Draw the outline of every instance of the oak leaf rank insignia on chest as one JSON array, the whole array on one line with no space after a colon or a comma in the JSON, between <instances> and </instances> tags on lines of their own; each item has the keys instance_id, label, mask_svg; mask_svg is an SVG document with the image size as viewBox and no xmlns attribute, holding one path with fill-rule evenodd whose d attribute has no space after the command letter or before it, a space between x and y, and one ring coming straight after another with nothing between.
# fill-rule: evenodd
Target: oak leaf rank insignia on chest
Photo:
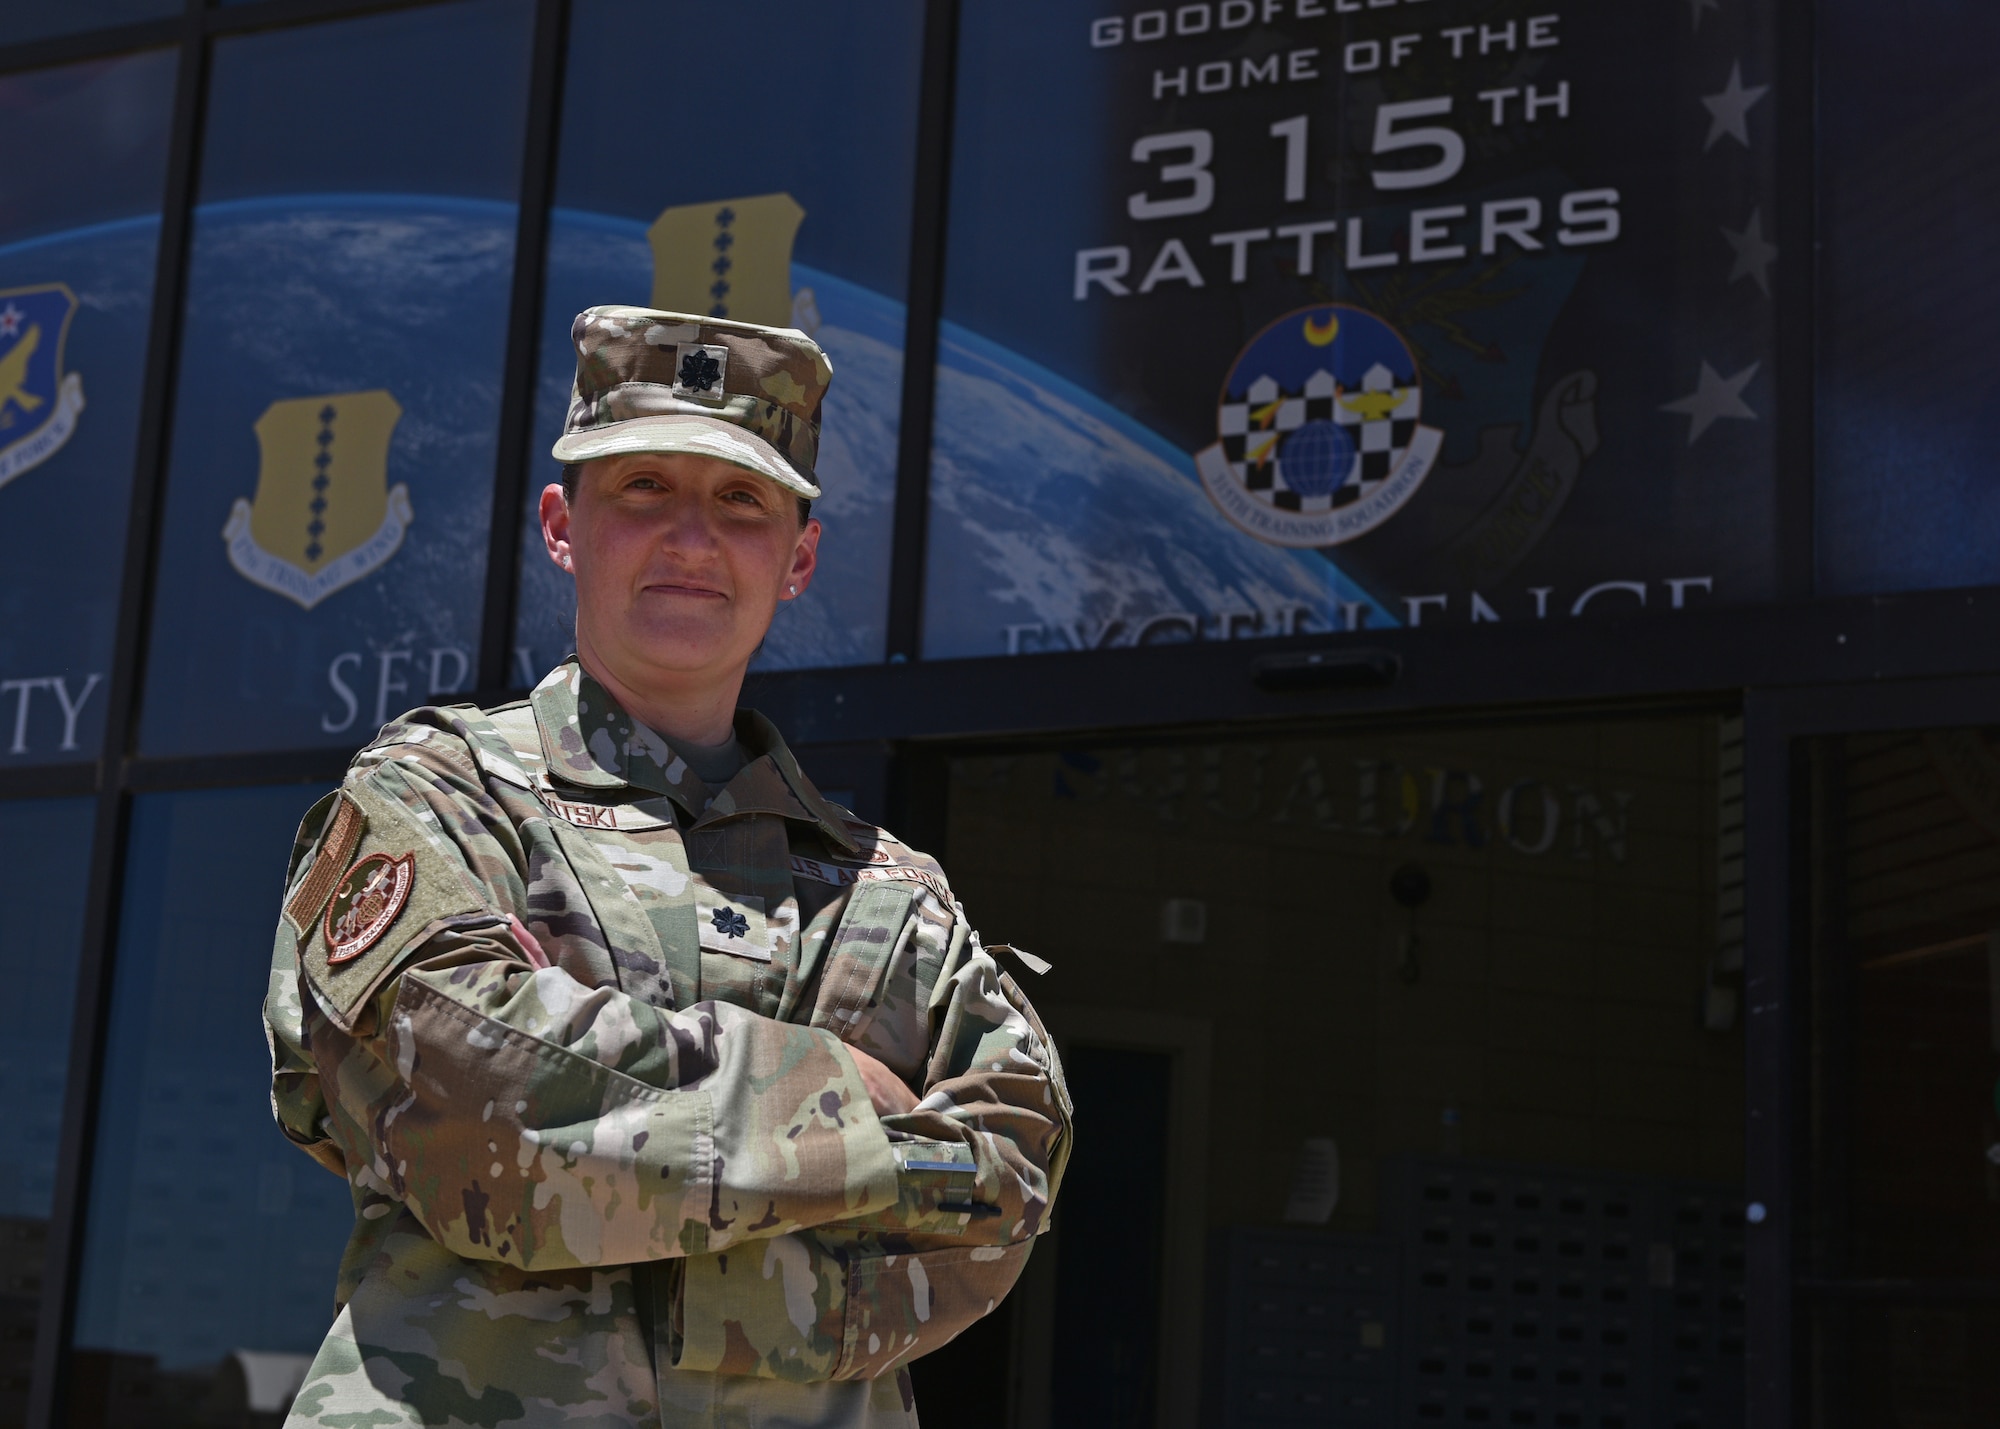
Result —
<instances>
[{"instance_id":1,"label":"oak leaf rank insignia on chest","mask_svg":"<svg viewBox=\"0 0 2000 1429\"><path fill-rule=\"evenodd\" d=\"M342 876L324 913L322 928L329 965L341 964L361 955L385 933L406 906L415 880L414 853L393 857L385 853L371 853L357 862Z\"/></svg>"},{"instance_id":2,"label":"oak leaf rank insignia on chest","mask_svg":"<svg viewBox=\"0 0 2000 1429\"><path fill-rule=\"evenodd\" d=\"M724 953L735 957L770 962L779 951L774 941L774 929L763 898L754 895L740 894L725 895L706 887L697 887L695 901L700 946L704 951Z\"/></svg>"}]
</instances>

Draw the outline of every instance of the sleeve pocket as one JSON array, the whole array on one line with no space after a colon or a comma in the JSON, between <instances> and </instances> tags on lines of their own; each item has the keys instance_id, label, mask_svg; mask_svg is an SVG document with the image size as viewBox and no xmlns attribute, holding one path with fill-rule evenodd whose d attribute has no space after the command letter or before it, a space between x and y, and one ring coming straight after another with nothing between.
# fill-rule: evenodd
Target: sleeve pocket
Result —
<instances>
[{"instance_id":1,"label":"sleeve pocket","mask_svg":"<svg viewBox=\"0 0 2000 1429\"><path fill-rule=\"evenodd\" d=\"M681 1343L674 1363L676 1370L736 1375L810 1383L833 1378L843 1343L846 1282L841 1256L812 1236L795 1234L748 1242L726 1252L687 1257L682 1284Z\"/></svg>"},{"instance_id":2,"label":"sleeve pocket","mask_svg":"<svg viewBox=\"0 0 2000 1429\"><path fill-rule=\"evenodd\" d=\"M849 1265L841 1354L832 1379L875 1378L941 1347L997 1306L1018 1278L1032 1245L1030 1240L1003 1246L948 1248L911 1254L870 1256Z\"/></svg>"},{"instance_id":3,"label":"sleeve pocket","mask_svg":"<svg viewBox=\"0 0 2000 1429\"><path fill-rule=\"evenodd\" d=\"M994 1247L952 1247L909 1254L842 1253L810 1233L747 1243L726 1253L688 1257L682 1284L682 1331L676 1370L757 1377L802 1383L879 1377L943 1346L999 1304L1020 1274L1033 1241Z\"/></svg>"}]
</instances>

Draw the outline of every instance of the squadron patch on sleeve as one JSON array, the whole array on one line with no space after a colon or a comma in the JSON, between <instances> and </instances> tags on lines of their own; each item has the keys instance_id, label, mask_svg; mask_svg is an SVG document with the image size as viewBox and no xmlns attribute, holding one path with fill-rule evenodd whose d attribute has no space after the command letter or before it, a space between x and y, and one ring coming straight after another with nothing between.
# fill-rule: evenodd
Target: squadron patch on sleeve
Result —
<instances>
[{"instance_id":1,"label":"squadron patch on sleeve","mask_svg":"<svg viewBox=\"0 0 2000 1429\"><path fill-rule=\"evenodd\" d=\"M326 909L322 927L328 965L341 964L361 955L384 934L407 904L414 882L414 852L396 858L384 853L372 853L355 863L341 878Z\"/></svg>"}]
</instances>

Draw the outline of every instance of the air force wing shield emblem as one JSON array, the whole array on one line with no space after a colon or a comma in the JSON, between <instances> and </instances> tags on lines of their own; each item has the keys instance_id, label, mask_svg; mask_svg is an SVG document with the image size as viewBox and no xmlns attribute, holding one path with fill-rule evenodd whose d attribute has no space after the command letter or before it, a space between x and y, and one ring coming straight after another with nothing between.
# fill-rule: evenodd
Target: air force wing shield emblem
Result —
<instances>
[{"instance_id":1,"label":"air force wing shield emblem","mask_svg":"<svg viewBox=\"0 0 2000 1429\"><path fill-rule=\"evenodd\" d=\"M78 301L66 284L52 283L0 291L0 486L52 457L71 437L85 403L80 374L63 372L63 351Z\"/></svg>"},{"instance_id":2,"label":"air force wing shield emblem","mask_svg":"<svg viewBox=\"0 0 2000 1429\"><path fill-rule=\"evenodd\" d=\"M308 608L380 567L396 553L413 518L406 484L387 485L389 441L403 410L387 390L374 390L282 400L271 404L254 424L262 458L254 500L237 499L223 533L232 565L248 580Z\"/></svg>"},{"instance_id":3,"label":"air force wing shield emblem","mask_svg":"<svg viewBox=\"0 0 2000 1429\"><path fill-rule=\"evenodd\" d=\"M1245 533L1272 544L1300 548L1332 546L1361 536L1394 516L1424 482L1442 449L1442 431L1421 423L1421 378L1416 360L1402 336L1375 314L1342 303L1296 310L1268 325L1245 346L1228 374L1218 405L1218 442L1197 454L1196 465L1206 490L1226 518Z\"/></svg>"},{"instance_id":4,"label":"air force wing shield emblem","mask_svg":"<svg viewBox=\"0 0 2000 1429\"><path fill-rule=\"evenodd\" d=\"M795 302L791 287L791 252L805 210L786 192L673 207L664 210L647 231L655 262L652 307L775 326L793 323Z\"/></svg>"}]
</instances>

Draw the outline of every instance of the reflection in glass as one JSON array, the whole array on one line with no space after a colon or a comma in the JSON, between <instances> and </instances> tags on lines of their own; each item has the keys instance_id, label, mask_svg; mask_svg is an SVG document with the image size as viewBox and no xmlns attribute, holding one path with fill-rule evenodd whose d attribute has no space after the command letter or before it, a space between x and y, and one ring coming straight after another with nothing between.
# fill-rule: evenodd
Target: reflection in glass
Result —
<instances>
[{"instance_id":1,"label":"reflection in glass","mask_svg":"<svg viewBox=\"0 0 2000 1429\"><path fill-rule=\"evenodd\" d=\"M0 78L0 128L9 156L0 184L0 527L38 537L15 542L0 573L0 767L91 759L101 742L123 557L175 68L172 52L154 52Z\"/></svg>"},{"instance_id":2,"label":"reflection in glass","mask_svg":"<svg viewBox=\"0 0 2000 1429\"><path fill-rule=\"evenodd\" d=\"M2000 495L1990 475L2000 454L2000 395L1986 338L2000 320L2000 293L1990 279L1993 231L2000 222L2000 193L1983 180L2000 164L2000 82L1987 59L2000 47L2000 10L1953 0L1915 0L1898 8L1895 25L1867 0L1837 0L1819 7L1822 92L1866 96L1866 102L1829 104L1818 111L1817 223L1822 253L1815 318L1819 347L1815 500L1819 589L1828 594L1977 586L2000 582Z\"/></svg>"},{"instance_id":3,"label":"reflection in glass","mask_svg":"<svg viewBox=\"0 0 2000 1429\"><path fill-rule=\"evenodd\" d=\"M216 47L190 271L142 743L153 754L360 744L388 717L437 693L469 688L477 639L514 235L531 16L529 0L476 0L223 40Z\"/></svg>"},{"instance_id":4,"label":"reflection in glass","mask_svg":"<svg viewBox=\"0 0 2000 1429\"><path fill-rule=\"evenodd\" d=\"M93 819L90 799L0 801L0 861L7 897L7 931L0 939L0 982L8 991L8 1030L0 1043L0 1210L0 1426L23 1423L62 1118L76 970L80 953Z\"/></svg>"},{"instance_id":5,"label":"reflection in glass","mask_svg":"<svg viewBox=\"0 0 2000 1429\"><path fill-rule=\"evenodd\" d=\"M591 305L626 302L804 328L827 349L836 373L825 406L816 516L826 525L822 567L804 598L782 607L756 668L865 664L882 658L898 419L922 11L908 0L847 13L792 0L759 6L755 55L745 50L740 17L724 9L665 8L635 0L581 0L574 12L555 211L552 220L512 680L524 688L570 649L574 602L571 581L546 556L534 512L542 487L561 478L547 451L560 432L575 367L568 335L574 314ZM756 87L784 102L742 105L730 118L727 144L671 144L649 149L604 141L628 127L629 95L589 78L632 52L673 53L693 73L756 73Z\"/></svg>"},{"instance_id":6,"label":"reflection in glass","mask_svg":"<svg viewBox=\"0 0 2000 1429\"><path fill-rule=\"evenodd\" d=\"M1719 918L1717 890L1742 876L1719 838L1729 808L1717 721L1652 719L1140 748L1094 746L953 763L948 844L955 889L983 928L1057 964L1064 993L1044 1014L1053 1034L1099 1069L1108 1096L1138 1123L1181 1127L1206 1114L1206 1176L1167 1175L1171 1195L1199 1183L1206 1225L1168 1215L1156 1261L1133 1260L1160 1221L1158 1139L1112 1131L1080 1139L1062 1191L1080 1215L1112 1203L1130 1208L1128 1246L1077 1249L1056 1231L1053 1310L1016 1318L1017 1360L1050 1380L1019 1387L1031 1405L1086 1391L1101 1422L1144 1422L1147 1396L1194 1392L1171 1347L1213 1345L1201 1422L1739 1427L1743 1421L1743 1046L1739 945ZM1199 1026L1214 1048L1206 1087L1144 1069L1154 1025ZM1133 1285L1168 1284L1214 1247L1207 1293L1156 1302L1164 1367L1147 1383L1152 1328L1124 1297ZM1087 1322L1117 1301L1119 1360L1088 1375L1048 1329Z\"/></svg>"},{"instance_id":7,"label":"reflection in glass","mask_svg":"<svg viewBox=\"0 0 2000 1429\"><path fill-rule=\"evenodd\" d=\"M144 796L135 803L108 1048L70 1392L72 1426L274 1423L331 1322L335 1270L353 1215L347 1186L292 1147L271 1121L268 1054L257 1014L268 982L272 933L293 831L317 791L286 787Z\"/></svg>"},{"instance_id":8,"label":"reflection in glass","mask_svg":"<svg viewBox=\"0 0 2000 1429\"><path fill-rule=\"evenodd\" d=\"M1828 1429L1897 1424L1988 1424L2000 1419L2000 1374L1990 1350L2000 1329L2000 729L1963 728L1830 739L1815 746L1811 853L1814 873L1810 1234L1805 1247L1818 1418Z\"/></svg>"}]
</instances>

